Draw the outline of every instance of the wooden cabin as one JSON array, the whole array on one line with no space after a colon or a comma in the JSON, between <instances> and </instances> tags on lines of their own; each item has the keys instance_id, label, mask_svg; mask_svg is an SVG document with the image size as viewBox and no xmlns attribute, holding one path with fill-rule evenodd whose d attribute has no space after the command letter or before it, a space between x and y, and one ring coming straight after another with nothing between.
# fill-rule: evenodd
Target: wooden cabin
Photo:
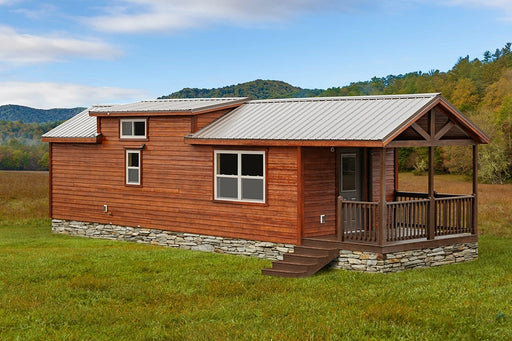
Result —
<instances>
[{"instance_id":1,"label":"wooden cabin","mask_svg":"<svg viewBox=\"0 0 512 341\"><path fill-rule=\"evenodd\" d=\"M173 247L256 256L275 260L273 268L263 270L265 274L297 277L310 275L329 263L334 267L365 271L384 272L470 260L477 258L477 145L488 143L488 137L438 93L408 95L250 100L245 98L179 99L144 101L130 104L93 106L45 134L41 139L50 144L50 210L54 232L93 237L144 242ZM463 145L473 149L473 194L436 194L433 171L433 146ZM427 194L397 191L397 147L424 146L429 148L429 188Z\"/></svg>"}]
</instances>

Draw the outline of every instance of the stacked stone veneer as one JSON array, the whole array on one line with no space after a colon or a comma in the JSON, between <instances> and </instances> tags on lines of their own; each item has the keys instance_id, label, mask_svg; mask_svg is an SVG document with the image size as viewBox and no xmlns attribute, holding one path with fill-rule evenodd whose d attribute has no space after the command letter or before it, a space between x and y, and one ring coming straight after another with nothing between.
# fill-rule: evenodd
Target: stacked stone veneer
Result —
<instances>
[{"instance_id":1,"label":"stacked stone veneer","mask_svg":"<svg viewBox=\"0 0 512 341\"><path fill-rule=\"evenodd\" d=\"M293 252L294 245L278 243L257 241L168 231L164 230L122 226L118 225L62 220L53 219L52 224L52 232L76 236L105 239L127 241L184 249L259 257L271 260L281 260L284 253ZM370 272L396 272L414 268L436 266L473 260L478 258L478 244L474 242L429 248L383 254L368 252L341 250L338 258L331 263L332 268Z\"/></svg>"},{"instance_id":2,"label":"stacked stone veneer","mask_svg":"<svg viewBox=\"0 0 512 341\"><path fill-rule=\"evenodd\" d=\"M53 219L52 224L52 232L75 236L135 242L177 248L202 251L251 256L273 260L281 260L283 254L293 251L294 245L288 244L237 239L187 233L173 232L164 230L122 226L118 225L62 220Z\"/></svg>"},{"instance_id":3,"label":"stacked stone veneer","mask_svg":"<svg viewBox=\"0 0 512 341\"><path fill-rule=\"evenodd\" d=\"M370 272L396 272L416 268L437 266L474 260L478 258L478 242L466 243L430 248L420 249L382 254L370 252L361 252L357 251L341 250L339 258L330 264L333 268Z\"/></svg>"}]
</instances>

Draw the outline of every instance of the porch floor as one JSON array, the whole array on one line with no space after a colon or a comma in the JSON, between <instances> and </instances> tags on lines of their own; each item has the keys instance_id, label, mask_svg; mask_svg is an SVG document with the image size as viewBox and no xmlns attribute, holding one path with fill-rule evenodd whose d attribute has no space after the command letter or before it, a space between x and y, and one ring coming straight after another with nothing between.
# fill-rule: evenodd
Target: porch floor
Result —
<instances>
[{"instance_id":1,"label":"porch floor","mask_svg":"<svg viewBox=\"0 0 512 341\"><path fill-rule=\"evenodd\" d=\"M383 245L378 245L374 243L368 243L357 241L339 241L337 236L334 234L325 235L303 238L307 240L323 242L337 243L337 247L341 250L345 249L357 251L367 251L385 253L427 248L470 242L476 242L478 238L478 235L467 233L455 234L438 236L430 240L423 238L412 239L387 242Z\"/></svg>"}]
</instances>

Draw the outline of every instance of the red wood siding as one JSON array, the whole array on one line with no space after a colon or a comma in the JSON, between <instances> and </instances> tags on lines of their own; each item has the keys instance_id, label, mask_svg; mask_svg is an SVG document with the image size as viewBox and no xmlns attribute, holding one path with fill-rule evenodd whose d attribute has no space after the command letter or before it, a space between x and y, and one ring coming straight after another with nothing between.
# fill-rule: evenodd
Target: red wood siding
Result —
<instances>
[{"instance_id":1,"label":"red wood siding","mask_svg":"<svg viewBox=\"0 0 512 341\"><path fill-rule=\"evenodd\" d=\"M196 125L196 129L199 130L203 128L228 112L234 110L232 109L225 109L227 110L215 111L215 112L198 115L196 117L197 122Z\"/></svg>"},{"instance_id":2,"label":"red wood siding","mask_svg":"<svg viewBox=\"0 0 512 341\"><path fill-rule=\"evenodd\" d=\"M196 146L185 144L182 139L191 130L191 117L151 117L148 121L148 140L144 142L119 140L119 118L101 117L103 143L98 145L72 144L52 144L52 210L54 218L126 225L237 238L290 243L297 243L297 188L297 148L279 147L253 149L267 151L267 204L263 205L213 202L213 148L209 146ZM142 164L142 187L125 186L125 148L138 148L143 142L146 148L141 152ZM197 121L198 127L215 118L216 114L210 114ZM103 213L104 204L108 205L109 213Z\"/></svg>"},{"instance_id":3,"label":"red wood siding","mask_svg":"<svg viewBox=\"0 0 512 341\"><path fill-rule=\"evenodd\" d=\"M302 158L303 162L304 196L304 237L308 237L331 234L335 233L336 215L335 211L336 199L336 170L335 159L336 153L330 151L330 148L303 148ZM320 224L320 217L321 213L325 215L326 220L324 224Z\"/></svg>"},{"instance_id":4,"label":"red wood siding","mask_svg":"<svg viewBox=\"0 0 512 341\"><path fill-rule=\"evenodd\" d=\"M395 163L394 149L387 149L386 152L386 201L394 201L395 181L395 168L394 161ZM372 201L378 202L380 197L380 156L379 149L371 149L371 162L372 174L371 183Z\"/></svg>"}]
</instances>

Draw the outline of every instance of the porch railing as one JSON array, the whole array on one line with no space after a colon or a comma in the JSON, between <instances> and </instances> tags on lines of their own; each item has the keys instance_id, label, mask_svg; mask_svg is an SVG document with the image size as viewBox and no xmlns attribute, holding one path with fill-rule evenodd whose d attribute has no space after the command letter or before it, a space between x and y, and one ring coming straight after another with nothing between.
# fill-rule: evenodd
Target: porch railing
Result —
<instances>
[{"instance_id":1,"label":"porch railing","mask_svg":"<svg viewBox=\"0 0 512 341\"><path fill-rule=\"evenodd\" d=\"M342 204L338 206L338 215L342 221L344 240L350 241L376 243L377 241L377 229L379 220L378 212L379 204L375 202L342 201L341 201Z\"/></svg>"},{"instance_id":2,"label":"porch railing","mask_svg":"<svg viewBox=\"0 0 512 341\"><path fill-rule=\"evenodd\" d=\"M472 211L474 199L473 195L465 195L467 196L448 197L435 199L436 224L435 229L435 236L439 236L463 233L473 233L472 229L473 225L472 221L473 217Z\"/></svg>"},{"instance_id":3,"label":"porch railing","mask_svg":"<svg viewBox=\"0 0 512 341\"><path fill-rule=\"evenodd\" d=\"M402 241L424 239L430 239L441 236L469 233L475 233L473 219L474 195L435 194L434 202L434 212L433 227L429 226L429 220L431 201L426 193L402 192L396 192L396 201L382 204L377 202L346 201L338 197L338 236L344 241L377 244L384 244ZM379 234L381 224L383 224L384 232ZM379 219L382 213L385 219Z\"/></svg>"},{"instance_id":4,"label":"porch railing","mask_svg":"<svg viewBox=\"0 0 512 341\"><path fill-rule=\"evenodd\" d=\"M426 199L420 200L412 200L386 203L386 208L387 216L386 220L387 224L386 229L387 230L386 237L387 235L386 241L397 241L423 238L427 238L427 226L430 200Z\"/></svg>"}]
</instances>

